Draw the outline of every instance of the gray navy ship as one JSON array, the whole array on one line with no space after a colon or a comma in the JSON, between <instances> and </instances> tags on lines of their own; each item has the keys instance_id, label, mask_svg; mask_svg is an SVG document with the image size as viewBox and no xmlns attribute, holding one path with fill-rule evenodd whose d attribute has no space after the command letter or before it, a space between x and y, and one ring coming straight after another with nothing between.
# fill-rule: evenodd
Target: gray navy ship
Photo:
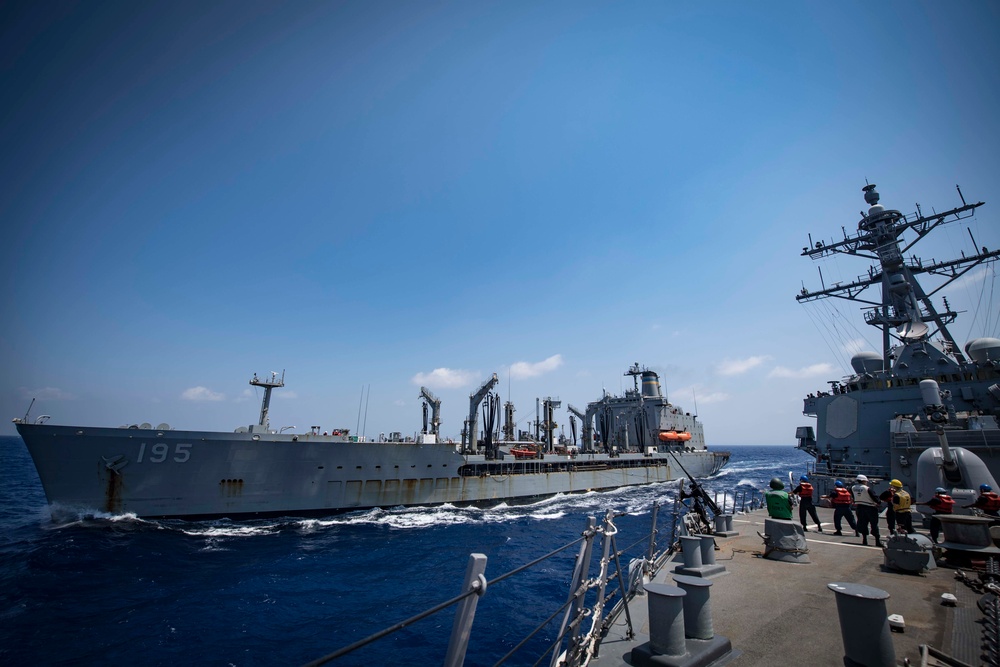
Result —
<instances>
[{"instance_id":1,"label":"gray navy ship","mask_svg":"<svg viewBox=\"0 0 1000 667\"><path fill-rule=\"evenodd\" d=\"M172 430L167 424L146 424L107 428L54 425L41 416L33 422L27 416L13 420L32 457L52 512L128 514L144 518L180 518L191 519L321 515L367 508L418 505L492 503L711 476L728 461L729 453L707 451L701 421L663 397L657 373L635 366L626 373L635 379L635 388L618 397L606 395L582 412L570 407L572 428L578 416L583 422L581 446L557 436L553 412L562 403L545 398L545 418L536 420L536 432L514 434L513 406L508 400L501 429L495 374L470 396L470 408L461 443L440 440L440 399L421 387L424 411L423 431L410 439L397 433L369 442L345 429L296 433L270 429L268 414L272 390L284 387L284 374L252 379L249 384L264 389L259 422L230 432Z\"/></svg>"},{"instance_id":2,"label":"gray navy ship","mask_svg":"<svg viewBox=\"0 0 1000 667\"><path fill-rule=\"evenodd\" d=\"M800 303L833 296L864 305L864 321L881 331L881 350L856 353L851 362L853 373L804 398L803 414L816 418L816 428L804 426L797 428L797 446L815 457L817 491L824 495L836 479L853 480L858 473L883 483L896 478L922 501L928 499L940 485L957 497L973 497L983 482L995 487L1000 474L1000 340L991 337L975 338L961 347L948 328L958 316L944 296L935 304L933 296L975 267L997 261L1000 251L979 247L969 229L973 248L956 259L937 261L907 255L915 245L941 227L971 217L984 202L967 203L958 189L962 205L944 212L903 214L880 205L874 184L862 188L869 208L857 224L857 232L828 243L811 241L801 255L816 259L837 254L863 258L870 262L867 272L849 283L839 283L813 291L803 287L797 298ZM917 277L935 275L940 284L927 292ZM882 294L869 296L869 288Z\"/></svg>"}]
</instances>

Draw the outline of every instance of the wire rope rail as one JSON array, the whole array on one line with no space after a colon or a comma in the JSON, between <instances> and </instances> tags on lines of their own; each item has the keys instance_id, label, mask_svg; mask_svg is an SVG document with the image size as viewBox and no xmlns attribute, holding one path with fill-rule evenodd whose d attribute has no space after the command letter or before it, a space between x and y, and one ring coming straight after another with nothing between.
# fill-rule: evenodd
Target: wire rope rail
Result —
<instances>
[{"instance_id":1,"label":"wire rope rail","mask_svg":"<svg viewBox=\"0 0 1000 667\"><path fill-rule=\"evenodd\" d=\"M619 531L614 520L627 514L607 511L599 524L595 516L587 516L587 525L577 539L491 580L485 577L487 557L480 553L470 553L460 594L329 654L308 663L306 667L319 667L453 606L457 606L446 656L443 663L445 667L459 667L464 664L478 601L489 589L575 546L579 547L574 563L567 599L523 639L495 663L495 667L503 664L561 615L562 620L556 637L533 663L537 666L548 657L549 667L581 667L598 654L601 640L610 626L624 613L629 635L634 635L628 604L635 595L644 577L652 578L675 551L678 540L678 526L683 526L683 514L691 512L679 497L675 497L668 545L657 552L659 502L652 505L651 530L620 551L615 538ZM649 540L643 554L629 561L627 570L621 565L621 555ZM596 538L601 539L599 556L594 575L590 576ZM739 505L733 492L730 507Z\"/></svg>"}]
</instances>

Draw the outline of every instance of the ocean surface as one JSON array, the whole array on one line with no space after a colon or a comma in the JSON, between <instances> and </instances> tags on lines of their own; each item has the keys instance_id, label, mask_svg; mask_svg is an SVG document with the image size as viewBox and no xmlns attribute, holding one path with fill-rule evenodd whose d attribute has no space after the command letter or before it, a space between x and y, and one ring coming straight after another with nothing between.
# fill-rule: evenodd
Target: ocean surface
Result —
<instances>
[{"instance_id":1,"label":"ocean surface","mask_svg":"<svg viewBox=\"0 0 1000 667\"><path fill-rule=\"evenodd\" d=\"M616 521L623 564L647 548L653 502L659 501L661 542L668 541L677 482L553 498L531 504L487 508L427 507L354 512L317 520L287 519L234 522L151 521L102 515L53 522L29 455L19 437L0 438L0 664L67 665L302 665L458 595L470 552L486 554L489 581L578 538L590 514L602 518L607 509L626 514ZM465 664L493 665L566 601L576 546L532 569L490 585L479 603ZM329 664L435 665L443 663L454 615L453 606ZM704 484L710 493L763 490L771 477L803 474L811 458L790 446L768 447L731 447L731 463ZM504 664L532 665L556 637L561 615Z\"/></svg>"}]
</instances>

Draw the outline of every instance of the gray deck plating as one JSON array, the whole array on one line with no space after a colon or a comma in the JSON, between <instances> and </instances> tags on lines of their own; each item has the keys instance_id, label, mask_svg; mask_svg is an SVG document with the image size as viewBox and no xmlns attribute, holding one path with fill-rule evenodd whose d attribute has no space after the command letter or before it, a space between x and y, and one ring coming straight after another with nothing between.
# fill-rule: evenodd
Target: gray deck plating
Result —
<instances>
[{"instance_id":1,"label":"gray deck plating","mask_svg":"<svg viewBox=\"0 0 1000 667\"><path fill-rule=\"evenodd\" d=\"M807 532L811 563L805 564L777 562L760 558L764 546L756 532L762 531L766 512L760 511L735 517L741 537L718 540L717 562L725 565L730 575L712 580L711 601L715 634L729 638L735 651L729 662L734 665L767 665L780 661L811 665L841 665L844 652L834 594L826 588L829 582L846 581L873 586L889 592L887 613L903 615L906 631L892 635L898 663L908 657L912 664L920 664L920 644L928 644L970 664L979 664L980 626L974 622L982 617L965 585L954 580L955 571L942 567L919 576L895 573L882 569L883 556L879 548L862 546L860 537L836 537L828 533ZM602 643L599 657L589 663L594 667L631 664L630 650L649 640L647 598L639 596L630 605L636 637L626 640L625 614L620 615ZM960 600L958 608L943 607L939 597L945 592L955 594ZM672 583L669 563L654 580L661 583ZM833 510L818 509L825 527L831 525Z\"/></svg>"}]
</instances>

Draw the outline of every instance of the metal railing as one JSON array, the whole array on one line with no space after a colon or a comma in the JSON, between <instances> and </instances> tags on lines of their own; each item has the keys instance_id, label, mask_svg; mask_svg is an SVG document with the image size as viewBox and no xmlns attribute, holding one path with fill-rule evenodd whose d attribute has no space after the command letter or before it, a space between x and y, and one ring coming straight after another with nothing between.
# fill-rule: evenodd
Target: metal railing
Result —
<instances>
[{"instance_id":1,"label":"metal railing","mask_svg":"<svg viewBox=\"0 0 1000 667\"><path fill-rule=\"evenodd\" d=\"M309 663L307 667L326 664L457 604L444 667L460 667L464 662L479 599L491 588L575 546L579 546L570 582L569 593L562 605L540 623L522 640L496 662L495 667L503 664L561 615L562 620L556 637L533 663L538 666L548 656L550 666L578 667L598 653L600 642L606 631L621 615L625 613L629 637L634 635L628 604L634 596L643 577L653 577L676 550L683 514L690 510L675 497L673 510L670 514L671 525L669 543L659 550L657 543L660 503L652 504L651 530L622 549L618 548L616 518L627 515L607 511L599 524L594 516L589 516L584 530L579 538L492 580L485 579L487 557L479 552L470 554L460 594L415 615ZM744 512L759 508L763 503L763 493L756 491L722 493L722 502L715 501L724 512ZM621 556L646 542L641 556L631 559L626 570L622 567ZM601 539L599 560L596 575L589 576L597 537Z\"/></svg>"}]
</instances>

